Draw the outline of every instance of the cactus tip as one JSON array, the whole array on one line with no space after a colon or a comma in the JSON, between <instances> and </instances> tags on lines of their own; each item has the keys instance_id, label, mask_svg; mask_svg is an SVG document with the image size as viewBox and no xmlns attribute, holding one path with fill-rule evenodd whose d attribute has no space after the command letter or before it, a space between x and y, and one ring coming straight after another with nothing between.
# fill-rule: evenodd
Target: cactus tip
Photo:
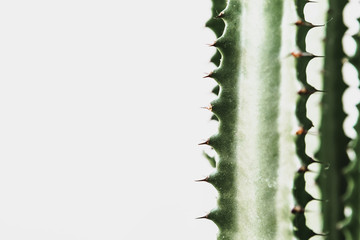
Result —
<instances>
[{"instance_id":1,"label":"cactus tip","mask_svg":"<svg viewBox=\"0 0 360 240\"><path fill-rule=\"evenodd\" d=\"M213 74L213 72L210 72L210 73L202 77L205 78L211 78Z\"/></svg>"},{"instance_id":2,"label":"cactus tip","mask_svg":"<svg viewBox=\"0 0 360 240\"><path fill-rule=\"evenodd\" d=\"M295 134L299 136L300 135L306 134L307 133L307 129L306 131L303 127L300 127L296 132Z\"/></svg>"},{"instance_id":3,"label":"cactus tip","mask_svg":"<svg viewBox=\"0 0 360 240\"><path fill-rule=\"evenodd\" d=\"M195 218L196 219L208 219L209 214L207 214L207 215Z\"/></svg>"},{"instance_id":4,"label":"cactus tip","mask_svg":"<svg viewBox=\"0 0 360 240\"><path fill-rule=\"evenodd\" d=\"M221 13L217 15L216 18L223 18L224 16L224 12L219 12Z\"/></svg>"},{"instance_id":5,"label":"cactus tip","mask_svg":"<svg viewBox=\"0 0 360 240\"><path fill-rule=\"evenodd\" d=\"M291 211L292 214L301 214L305 212L305 209L298 205L296 205Z\"/></svg>"},{"instance_id":6,"label":"cactus tip","mask_svg":"<svg viewBox=\"0 0 360 240\"><path fill-rule=\"evenodd\" d=\"M208 182L209 177L205 177L204 179L195 180L195 182Z\"/></svg>"},{"instance_id":7,"label":"cactus tip","mask_svg":"<svg viewBox=\"0 0 360 240\"><path fill-rule=\"evenodd\" d=\"M307 52L296 51L292 52L289 54L296 58L305 57L313 57L311 58L318 57L325 57L323 56L318 56Z\"/></svg>"},{"instance_id":8,"label":"cactus tip","mask_svg":"<svg viewBox=\"0 0 360 240\"><path fill-rule=\"evenodd\" d=\"M200 145L209 145L210 141L210 139L209 139L204 142L197 144Z\"/></svg>"},{"instance_id":9,"label":"cactus tip","mask_svg":"<svg viewBox=\"0 0 360 240\"><path fill-rule=\"evenodd\" d=\"M206 107L202 107L200 108L206 109L210 111L212 111L213 106L210 104L210 105Z\"/></svg>"},{"instance_id":10,"label":"cactus tip","mask_svg":"<svg viewBox=\"0 0 360 240\"><path fill-rule=\"evenodd\" d=\"M309 166L304 166L304 165L300 167L297 172L300 173L304 173L310 171L308 167Z\"/></svg>"},{"instance_id":11,"label":"cactus tip","mask_svg":"<svg viewBox=\"0 0 360 240\"><path fill-rule=\"evenodd\" d=\"M214 43L208 44L207 45L211 47L215 47L216 43L216 41L212 42Z\"/></svg>"},{"instance_id":12,"label":"cactus tip","mask_svg":"<svg viewBox=\"0 0 360 240\"><path fill-rule=\"evenodd\" d=\"M310 95L314 92L312 91L311 91L305 88L300 89L297 93L300 95Z\"/></svg>"},{"instance_id":13,"label":"cactus tip","mask_svg":"<svg viewBox=\"0 0 360 240\"><path fill-rule=\"evenodd\" d=\"M316 92L325 92L324 90L320 90L313 88L315 89L310 90L306 88L304 88L300 89L297 93L300 95L310 95Z\"/></svg>"},{"instance_id":14,"label":"cactus tip","mask_svg":"<svg viewBox=\"0 0 360 240\"><path fill-rule=\"evenodd\" d=\"M289 54L296 58L302 57L303 55L303 53L301 52L292 52Z\"/></svg>"}]
</instances>

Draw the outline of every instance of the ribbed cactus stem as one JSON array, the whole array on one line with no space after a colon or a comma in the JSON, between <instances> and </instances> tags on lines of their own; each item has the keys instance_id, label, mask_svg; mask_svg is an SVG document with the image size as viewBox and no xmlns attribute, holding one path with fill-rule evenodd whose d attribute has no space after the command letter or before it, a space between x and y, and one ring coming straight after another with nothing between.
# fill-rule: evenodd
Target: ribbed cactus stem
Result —
<instances>
[{"instance_id":1,"label":"ribbed cactus stem","mask_svg":"<svg viewBox=\"0 0 360 240\"><path fill-rule=\"evenodd\" d=\"M295 104L297 96L295 66L295 60L288 55L295 49L295 32L296 28L294 24L297 19L294 5L291 1L275 0L271 1L263 0L230 0L226 8L220 15L226 25L224 34L214 44L222 55L220 66L209 76L216 80L220 86L219 98L212 103L212 110L219 120L219 133L209 139L207 143L215 149L219 156L216 170L207 180L219 190L218 208L212 211L207 217L215 222L219 228L219 239L288 240L292 235L291 210L293 206L292 199L292 184L296 167L296 161L294 140L295 114Z\"/></svg>"},{"instance_id":2,"label":"ribbed cactus stem","mask_svg":"<svg viewBox=\"0 0 360 240\"><path fill-rule=\"evenodd\" d=\"M321 125L321 146L317 157L323 163L319 177L319 184L322 194L323 203L322 208L324 223L324 233L328 234L327 239L332 240L341 240L345 238L341 222L345 220L344 209L345 209L344 196L347 188L347 184L344 172L345 167L349 164L349 159L346 151L349 143L349 138L345 136L343 125L346 115L344 112L342 101L344 91L347 87L343 80L342 69L345 56L342 45L342 39L346 30L343 20L343 10L348 0L329 0L328 21L326 28L325 53L324 80L324 89L327 93L323 95L322 104L322 112L323 110Z\"/></svg>"},{"instance_id":3,"label":"ribbed cactus stem","mask_svg":"<svg viewBox=\"0 0 360 240\"><path fill-rule=\"evenodd\" d=\"M345 227L345 236L349 238L349 239L360 240L360 176L360 121L358 118L358 121L354 128L356 131L357 135L356 139L352 141L349 147L353 149L356 155L352 161L347 169L346 174L348 186L346 199L345 200L346 204L351 210L351 214L346 221L348 221ZM360 30L353 37L356 43L356 51L354 55L349 59L351 63L357 70L360 74ZM360 104L358 104L357 107L358 112L360 113ZM357 19L359 26L360 24L360 18ZM360 75L358 74L358 80L360 80Z\"/></svg>"}]
</instances>

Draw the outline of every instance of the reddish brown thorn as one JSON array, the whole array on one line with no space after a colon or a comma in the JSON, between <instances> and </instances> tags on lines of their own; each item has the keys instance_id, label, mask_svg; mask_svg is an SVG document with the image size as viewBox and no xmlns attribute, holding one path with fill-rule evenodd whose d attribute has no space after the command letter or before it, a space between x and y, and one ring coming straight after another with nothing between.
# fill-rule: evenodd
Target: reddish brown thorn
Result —
<instances>
[{"instance_id":1,"label":"reddish brown thorn","mask_svg":"<svg viewBox=\"0 0 360 240\"><path fill-rule=\"evenodd\" d=\"M314 27L321 27L326 25L315 25L309 22L303 21L304 20L299 20L295 22L296 27L297 26L301 26Z\"/></svg>"},{"instance_id":2,"label":"reddish brown thorn","mask_svg":"<svg viewBox=\"0 0 360 240\"><path fill-rule=\"evenodd\" d=\"M295 25L298 26L306 26L313 27L314 25L308 22L300 20L299 20L295 22Z\"/></svg>"},{"instance_id":3,"label":"reddish brown thorn","mask_svg":"<svg viewBox=\"0 0 360 240\"><path fill-rule=\"evenodd\" d=\"M205 177L207 178L196 180L194 181L196 182L208 182L209 178L210 177Z\"/></svg>"},{"instance_id":4,"label":"reddish brown thorn","mask_svg":"<svg viewBox=\"0 0 360 240\"><path fill-rule=\"evenodd\" d=\"M213 107L210 103L210 105L206 107L202 107L200 108L206 109L210 111L212 111L212 107Z\"/></svg>"},{"instance_id":5,"label":"reddish brown thorn","mask_svg":"<svg viewBox=\"0 0 360 240\"><path fill-rule=\"evenodd\" d=\"M299 213L303 214L305 211L305 209L298 205L294 207L291 211L292 214L299 214Z\"/></svg>"},{"instance_id":6,"label":"reddish brown thorn","mask_svg":"<svg viewBox=\"0 0 360 240\"><path fill-rule=\"evenodd\" d=\"M300 26L304 25L304 22L301 20L299 20L294 23L296 26Z\"/></svg>"},{"instance_id":7,"label":"reddish brown thorn","mask_svg":"<svg viewBox=\"0 0 360 240\"><path fill-rule=\"evenodd\" d=\"M210 73L204 76L203 78L211 78L213 73L214 72L210 72Z\"/></svg>"},{"instance_id":8,"label":"reddish brown thorn","mask_svg":"<svg viewBox=\"0 0 360 240\"><path fill-rule=\"evenodd\" d=\"M222 18L224 16L224 12L222 12L215 17L217 18Z\"/></svg>"},{"instance_id":9,"label":"reddish brown thorn","mask_svg":"<svg viewBox=\"0 0 360 240\"><path fill-rule=\"evenodd\" d=\"M308 166L301 166L298 170L297 172L300 173L304 173L311 170L308 169Z\"/></svg>"},{"instance_id":10,"label":"reddish brown thorn","mask_svg":"<svg viewBox=\"0 0 360 240\"><path fill-rule=\"evenodd\" d=\"M296 132L295 134L299 136L299 135L303 135L308 134L315 135L315 136L319 134L320 133L313 132L309 132L305 129L302 127L300 127Z\"/></svg>"},{"instance_id":11,"label":"reddish brown thorn","mask_svg":"<svg viewBox=\"0 0 360 240\"><path fill-rule=\"evenodd\" d=\"M313 91L309 91L308 89L304 88L300 89L297 93L300 95L309 95L313 93Z\"/></svg>"},{"instance_id":12,"label":"reddish brown thorn","mask_svg":"<svg viewBox=\"0 0 360 240\"><path fill-rule=\"evenodd\" d=\"M306 131L303 127L301 127L296 131L296 135L299 135L297 136L302 135L307 133L307 129Z\"/></svg>"},{"instance_id":13,"label":"reddish brown thorn","mask_svg":"<svg viewBox=\"0 0 360 240\"><path fill-rule=\"evenodd\" d=\"M206 44L211 47L215 47L216 43L216 41L215 41L211 44Z\"/></svg>"},{"instance_id":14,"label":"reddish brown thorn","mask_svg":"<svg viewBox=\"0 0 360 240\"><path fill-rule=\"evenodd\" d=\"M204 142L197 144L200 145L209 145L210 141L210 139L209 139Z\"/></svg>"},{"instance_id":15,"label":"reddish brown thorn","mask_svg":"<svg viewBox=\"0 0 360 240\"><path fill-rule=\"evenodd\" d=\"M316 92L324 92L326 91L320 90L316 90L318 89L311 90L304 88L300 89L297 93L300 95L310 95Z\"/></svg>"},{"instance_id":16,"label":"reddish brown thorn","mask_svg":"<svg viewBox=\"0 0 360 240\"><path fill-rule=\"evenodd\" d=\"M316 56L312 54L311 53L298 51L299 52L293 52L289 53L294 57L297 58L309 56L307 57L319 57L321 56Z\"/></svg>"},{"instance_id":17,"label":"reddish brown thorn","mask_svg":"<svg viewBox=\"0 0 360 240\"><path fill-rule=\"evenodd\" d=\"M302 57L303 55L303 53L301 52L291 52L291 55L296 58Z\"/></svg>"},{"instance_id":18,"label":"reddish brown thorn","mask_svg":"<svg viewBox=\"0 0 360 240\"><path fill-rule=\"evenodd\" d=\"M201 217L197 217L196 219L208 219L209 214L206 215Z\"/></svg>"}]
</instances>

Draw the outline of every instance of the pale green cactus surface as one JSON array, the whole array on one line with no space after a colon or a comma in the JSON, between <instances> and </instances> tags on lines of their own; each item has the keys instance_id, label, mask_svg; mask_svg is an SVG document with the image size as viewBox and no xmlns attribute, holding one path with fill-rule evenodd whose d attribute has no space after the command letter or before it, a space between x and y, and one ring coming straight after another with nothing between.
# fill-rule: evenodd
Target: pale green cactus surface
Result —
<instances>
[{"instance_id":1,"label":"pale green cactus surface","mask_svg":"<svg viewBox=\"0 0 360 240\"><path fill-rule=\"evenodd\" d=\"M215 158L205 154L214 170L208 177L202 180L213 185L219 191L217 207L203 217L213 221L219 228L218 239L235 240L280 240L299 239L360 240L360 164L358 159L360 155L360 144L357 139L351 139L345 135L343 126L346 116L344 112L342 98L347 86L344 82L342 70L344 62L350 62L360 71L360 34L352 36L358 45L354 56L346 56L343 49L342 40L347 29L343 22L343 10L348 1L342 0L328 0L327 22L322 25L315 25L305 20L304 9L308 3L316 6L316 2L304 0L212 0L212 15L206 26L213 30L217 39L212 45L217 50L211 61L217 68L205 77L214 79L218 84L212 91L218 96L209 107L213 114L212 119L219 122L218 132L202 144L211 146L217 153ZM325 33L324 48L324 56L317 56L307 51L305 38L311 28L323 28ZM307 65L315 58L323 59L323 89L316 89L308 83ZM314 94L321 94L321 121L316 127L308 116L308 100ZM306 176L312 164L320 165L315 182L322 196L316 199L308 192ZM308 224L307 207L310 201L317 201L322 206L318 209L320 232ZM312 155L307 152L306 137L310 129L318 131L319 147L318 151ZM349 148L356 153L352 159L348 154ZM354 127L358 134L360 128L359 123Z\"/></svg>"}]
</instances>

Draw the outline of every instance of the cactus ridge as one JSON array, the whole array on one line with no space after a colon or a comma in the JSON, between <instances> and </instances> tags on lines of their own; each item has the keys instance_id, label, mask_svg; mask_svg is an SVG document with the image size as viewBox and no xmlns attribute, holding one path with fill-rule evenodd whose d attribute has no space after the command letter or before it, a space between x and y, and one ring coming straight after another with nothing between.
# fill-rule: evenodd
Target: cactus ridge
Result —
<instances>
[{"instance_id":1,"label":"cactus ridge","mask_svg":"<svg viewBox=\"0 0 360 240\"><path fill-rule=\"evenodd\" d=\"M222 10L214 6L219 6L219 1L213 0L213 8L212 16L207 25L213 30L218 38L211 46L217 49L212 61L218 67L206 76L215 80L218 84L212 92L219 97L211 103L212 118L219 121L218 134L212 136L204 144L211 146L216 152L218 157L215 164L211 161L216 170L205 179L201 180L212 184L217 190L219 194L217 208L211 211L205 218L213 221L219 228L218 239L287 239L291 234L291 187L288 181L294 176L278 166L281 161L289 162L289 155L294 161L290 165L295 163L295 146L288 148L280 149L279 143L293 137L289 130L295 121L294 115L287 121L289 114L279 113L280 97L285 102L295 100L296 93L290 96L280 96L280 88L283 84L282 79L290 80L286 74L287 66L294 65L294 61L284 60L280 58L281 42L289 40L282 37L280 25L282 24L283 5L288 4L281 0L266 2L266 7L258 11L258 3L235 0L228 1L226 8ZM265 146L259 149L247 149L249 140ZM263 30L253 31L254 21L268 26ZM248 122L246 115L256 113L255 122ZM264 47L258 49L256 42L262 42ZM254 200L249 202L244 201L249 195ZM288 179L283 181L278 178L278 174ZM277 198L283 199L285 195L286 201L276 202ZM242 96L251 95L251 102ZM265 66L261 71L257 71L258 66ZM295 113L292 108L285 111ZM291 77L295 80L295 70ZM219 29L225 29L222 35ZM254 49L249 51L246 46ZM284 127L279 121L285 122ZM280 136L279 132L286 132ZM286 219L283 223L280 219ZM242 11L242 7L247 10ZM244 68L242 62L246 65Z\"/></svg>"},{"instance_id":2,"label":"cactus ridge","mask_svg":"<svg viewBox=\"0 0 360 240\"><path fill-rule=\"evenodd\" d=\"M324 71L324 88L328 92L322 96L322 116L320 130L321 134L320 136L321 144L316 156L321 161L325 163L321 165L320 173L317 180L321 193L323 201L322 207L323 225L323 231L328 233L327 239L332 240L345 240L350 239L344 226L346 222L345 213L345 199L349 185L348 178L344 173L350 162L347 152L350 140L344 133L343 125L344 121L347 116L343 109L342 99L345 91L348 87L344 81L342 72L343 66L343 61L346 57L342 45L342 39L347 29L343 21L343 12L345 5L349 2L346 0L329 0L328 21L326 28L325 50Z\"/></svg>"},{"instance_id":3,"label":"cactus ridge","mask_svg":"<svg viewBox=\"0 0 360 240\"><path fill-rule=\"evenodd\" d=\"M348 186L347 191L344 197L346 206L351 209L351 214L346 218L343 231L346 239L360 239L360 228L359 230L360 222L360 192L357 188L360 184L360 121L359 118L354 128L357 134L357 138L350 142L349 147L355 151L355 157L350 163L346 169L345 174ZM356 68L358 73L360 73L360 30L358 33L352 36L356 43L356 50L354 55L349 58L349 62ZM358 104L357 107L358 112L360 112L360 104ZM360 18L357 19L360 26ZM359 75L358 76L358 81L360 79Z\"/></svg>"},{"instance_id":4,"label":"cactus ridge","mask_svg":"<svg viewBox=\"0 0 360 240\"><path fill-rule=\"evenodd\" d=\"M310 61L317 56L306 52L306 44L305 39L308 32L311 29L318 26L305 21L304 11L305 5L313 2L301 0L297 0L296 3L297 14L300 19L294 24L297 26L296 41L297 46L300 51L296 54L292 54L296 59L297 78L303 87L304 91L299 91L299 97L296 106L296 116L301 127L300 135L297 132L297 137L295 141L296 145L296 152L301 162L303 169L307 169L310 164L315 162L315 160L306 154L306 148L305 137L307 132L314 126L311 120L307 116L307 110L306 105L311 93L318 91L307 82L307 78L306 69ZM306 205L314 199L305 189L305 175L306 171L301 171L299 170L294 180L293 194L296 206L297 206L304 210L299 212L294 212L295 216L293 220L294 230L294 235L301 240L306 240L318 234L309 228L306 224L306 219L304 213L306 210Z\"/></svg>"},{"instance_id":5,"label":"cactus ridge","mask_svg":"<svg viewBox=\"0 0 360 240\"><path fill-rule=\"evenodd\" d=\"M237 109L235 100L236 96L236 84L234 81L237 79L236 72L231 73L226 69L222 65L229 65L235 68L240 64L237 62L228 62L232 59L226 56L232 51L229 47L233 40L224 32L225 26L230 28L233 24L225 19L232 13L226 10L227 0L213 0L212 15L211 19L207 22L206 26L213 30L218 39L211 45L217 49L215 55L210 59L217 67L214 71L207 76L215 80L218 84L211 92L219 97L211 103L211 110L213 114L211 118L213 120L219 121L219 134L210 137L207 142L217 153L219 157L218 162L208 156L205 156L217 170L206 178L206 182L212 184L219 192L218 204L217 208L212 210L205 218L211 220L220 228L219 239L233 239L233 232L237 231L237 227L235 215L237 209L233 203L234 195L234 186L235 182L234 178L235 172L234 163L230 160L235 156L229 156L233 151L235 141L228 137L233 130L234 126L231 122L235 122L236 112L232 109ZM239 57L234 58L239 60Z\"/></svg>"},{"instance_id":6,"label":"cactus ridge","mask_svg":"<svg viewBox=\"0 0 360 240\"><path fill-rule=\"evenodd\" d=\"M206 22L205 26L212 30L215 34L218 39L223 33L225 27L225 23L218 17L221 12L225 9L226 5L226 0L213 0L212 3L212 15L210 19ZM218 66L220 65L221 58L221 54L217 49L216 52L211 59L211 62Z\"/></svg>"}]
</instances>

